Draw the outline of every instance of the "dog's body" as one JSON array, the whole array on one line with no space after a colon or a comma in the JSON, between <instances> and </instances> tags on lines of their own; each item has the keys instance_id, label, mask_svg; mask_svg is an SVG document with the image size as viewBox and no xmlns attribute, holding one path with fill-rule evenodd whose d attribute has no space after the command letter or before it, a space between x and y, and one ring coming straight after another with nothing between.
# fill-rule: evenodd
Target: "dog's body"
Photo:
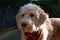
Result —
<instances>
[{"instance_id":1,"label":"dog's body","mask_svg":"<svg viewBox=\"0 0 60 40\"><path fill-rule=\"evenodd\" d=\"M27 40L25 34L25 32L31 33L39 31L40 28L42 30L41 34L42 32L42 38L40 39L36 39L39 40L60 40L60 34L59 36L60 28L60 23L59 25L60 21L60 18L49 18L49 15L43 11L40 7L34 4L30 4L32 3L25 5L22 7L21 8L19 12L16 17L17 25L18 25L18 29L21 30L22 36L22 40Z\"/></svg>"},{"instance_id":2,"label":"dog's body","mask_svg":"<svg viewBox=\"0 0 60 40\"><path fill-rule=\"evenodd\" d=\"M52 24L53 30L53 34L51 38L51 40L60 40L60 18L50 18L50 19L52 23L51 26Z\"/></svg>"}]
</instances>

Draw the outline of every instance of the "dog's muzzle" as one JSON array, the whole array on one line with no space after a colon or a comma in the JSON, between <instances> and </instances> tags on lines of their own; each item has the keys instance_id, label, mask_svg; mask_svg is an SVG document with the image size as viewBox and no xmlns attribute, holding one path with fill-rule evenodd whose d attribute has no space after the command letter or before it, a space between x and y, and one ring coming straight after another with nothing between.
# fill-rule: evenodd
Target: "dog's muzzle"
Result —
<instances>
[{"instance_id":1,"label":"dog's muzzle","mask_svg":"<svg viewBox=\"0 0 60 40\"><path fill-rule=\"evenodd\" d=\"M33 22L32 21L31 19L27 18L23 18L21 21L21 26L24 27L31 26Z\"/></svg>"}]
</instances>

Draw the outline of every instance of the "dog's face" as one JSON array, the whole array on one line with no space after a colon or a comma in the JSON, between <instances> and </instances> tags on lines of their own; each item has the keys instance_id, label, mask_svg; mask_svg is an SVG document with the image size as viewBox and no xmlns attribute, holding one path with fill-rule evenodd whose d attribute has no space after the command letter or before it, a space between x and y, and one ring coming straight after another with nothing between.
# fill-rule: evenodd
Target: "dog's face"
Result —
<instances>
[{"instance_id":1,"label":"dog's face","mask_svg":"<svg viewBox=\"0 0 60 40\"><path fill-rule=\"evenodd\" d=\"M25 32L30 32L37 31L42 24L43 24L47 17L47 13L46 15L43 10L37 6L35 4L35 6L32 4L28 4L26 5L21 8L19 13L18 13L16 17L17 23L19 29ZM33 8L32 9L32 7L33 7Z\"/></svg>"}]
</instances>

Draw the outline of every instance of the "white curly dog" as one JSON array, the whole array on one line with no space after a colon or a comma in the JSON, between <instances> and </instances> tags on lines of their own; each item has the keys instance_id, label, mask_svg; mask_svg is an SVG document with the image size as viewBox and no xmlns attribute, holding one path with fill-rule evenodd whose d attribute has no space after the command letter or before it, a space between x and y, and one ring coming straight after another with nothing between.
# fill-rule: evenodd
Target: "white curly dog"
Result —
<instances>
[{"instance_id":1,"label":"white curly dog","mask_svg":"<svg viewBox=\"0 0 60 40\"><path fill-rule=\"evenodd\" d=\"M20 40L60 40L60 18L49 18L49 15L46 13L45 13L43 9L40 9L42 8L34 4L30 3L29 3L21 7L20 8L20 9L17 15L16 16L16 20L18 27L19 31L20 29L22 34L22 39Z\"/></svg>"}]
</instances>

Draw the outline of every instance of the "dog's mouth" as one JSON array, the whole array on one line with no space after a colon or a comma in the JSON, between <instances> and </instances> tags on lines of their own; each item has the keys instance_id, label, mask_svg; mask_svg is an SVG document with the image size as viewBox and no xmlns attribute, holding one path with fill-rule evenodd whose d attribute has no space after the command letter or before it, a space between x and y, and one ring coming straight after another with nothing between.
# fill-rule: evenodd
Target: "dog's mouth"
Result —
<instances>
[{"instance_id":1,"label":"dog's mouth","mask_svg":"<svg viewBox=\"0 0 60 40\"><path fill-rule=\"evenodd\" d=\"M42 32L42 30L40 28L39 30L31 33L29 32L25 32L25 34L38 34Z\"/></svg>"},{"instance_id":2,"label":"dog's mouth","mask_svg":"<svg viewBox=\"0 0 60 40\"><path fill-rule=\"evenodd\" d=\"M34 40L41 40L42 38L42 30L40 28L37 32L33 32L33 33L26 32L24 33L25 35L27 40L31 40L29 39Z\"/></svg>"}]
</instances>

